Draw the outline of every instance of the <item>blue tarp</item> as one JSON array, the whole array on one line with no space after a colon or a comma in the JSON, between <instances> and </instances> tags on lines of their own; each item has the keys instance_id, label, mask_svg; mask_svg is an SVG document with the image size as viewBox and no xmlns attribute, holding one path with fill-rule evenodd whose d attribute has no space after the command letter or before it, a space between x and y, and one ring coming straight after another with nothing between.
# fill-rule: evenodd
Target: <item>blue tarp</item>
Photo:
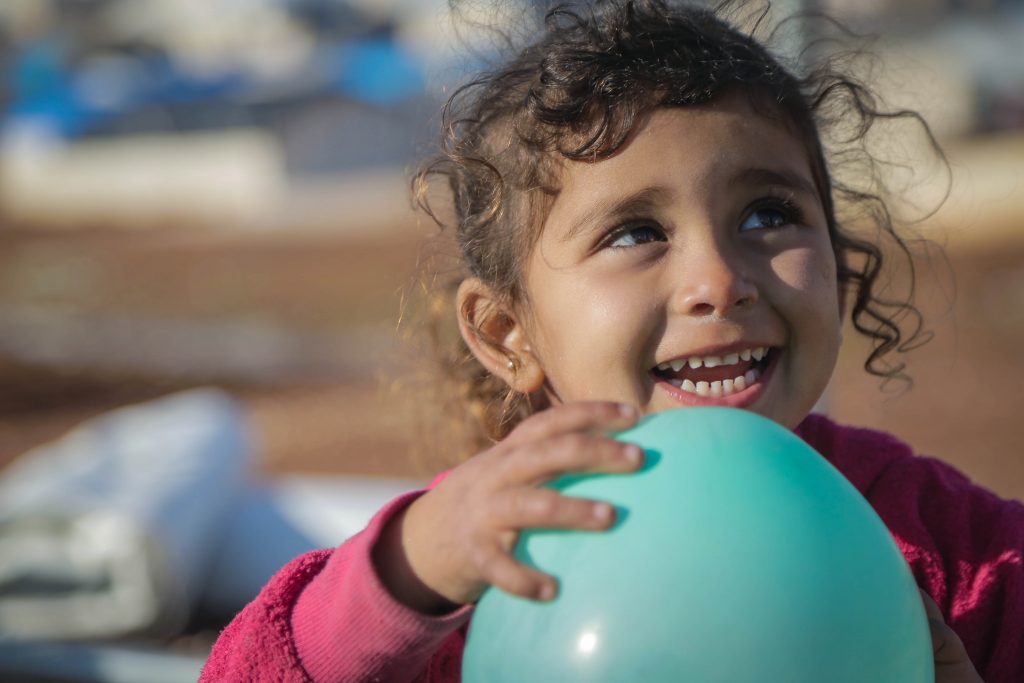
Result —
<instances>
[{"instance_id":1,"label":"blue tarp","mask_svg":"<svg viewBox=\"0 0 1024 683\"><path fill-rule=\"evenodd\" d=\"M52 36L27 45L16 55L6 79L11 97L5 116L7 120L33 121L63 137L76 138L145 108L192 105L198 108L229 103L241 108L255 106L246 102L267 101L261 95L281 85L236 67L213 74L200 74L184 69L162 53L139 58L127 54L70 64L66 40ZM322 45L289 83L300 83L299 87L280 88L280 98L301 100L313 96L333 95L377 106L394 106L421 94L426 80L422 67L401 45L388 37L369 37Z\"/></svg>"}]
</instances>

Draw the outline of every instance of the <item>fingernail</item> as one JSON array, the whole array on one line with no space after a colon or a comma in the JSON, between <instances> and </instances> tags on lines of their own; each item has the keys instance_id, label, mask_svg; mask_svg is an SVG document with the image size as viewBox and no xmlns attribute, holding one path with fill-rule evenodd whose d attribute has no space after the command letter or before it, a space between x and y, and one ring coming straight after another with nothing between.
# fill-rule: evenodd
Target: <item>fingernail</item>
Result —
<instances>
[{"instance_id":1,"label":"fingernail","mask_svg":"<svg viewBox=\"0 0 1024 683\"><path fill-rule=\"evenodd\" d=\"M637 412L635 407L631 405L627 404L619 404L619 410L620 414L625 418L632 418L636 417Z\"/></svg>"},{"instance_id":2,"label":"fingernail","mask_svg":"<svg viewBox=\"0 0 1024 683\"><path fill-rule=\"evenodd\" d=\"M614 511L611 505L604 503L597 503L593 505L592 514L594 518L601 522L606 522L611 519Z\"/></svg>"},{"instance_id":3,"label":"fingernail","mask_svg":"<svg viewBox=\"0 0 1024 683\"><path fill-rule=\"evenodd\" d=\"M628 462L635 465L640 463L642 461L644 453L642 448L635 444L628 444L624 450L624 455Z\"/></svg>"},{"instance_id":4,"label":"fingernail","mask_svg":"<svg viewBox=\"0 0 1024 683\"><path fill-rule=\"evenodd\" d=\"M542 584L538 592L538 598L543 601L549 601L553 599L556 591L555 586L549 583Z\"/></svg>"}]
</instances>

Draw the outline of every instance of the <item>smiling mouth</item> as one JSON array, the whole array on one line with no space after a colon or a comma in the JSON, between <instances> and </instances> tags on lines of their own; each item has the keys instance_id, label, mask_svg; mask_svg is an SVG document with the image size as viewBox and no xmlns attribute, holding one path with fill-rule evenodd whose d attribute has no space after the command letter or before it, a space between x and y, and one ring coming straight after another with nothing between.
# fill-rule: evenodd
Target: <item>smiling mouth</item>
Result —
<instances>
[{"instance_id":1,"label":"smiling mouth","mask_svg":"<svg viewBox=\"0 0 1024 683\"><path fill-rule=\"evenodd\" d=\"M659 364L651 372L655 377L689 393L704 397L719 397L738 393L756 383L768 366L775 351L772 347L761 346L719 356L695 356L676 359Z\"/></svg>"}]
</instances>

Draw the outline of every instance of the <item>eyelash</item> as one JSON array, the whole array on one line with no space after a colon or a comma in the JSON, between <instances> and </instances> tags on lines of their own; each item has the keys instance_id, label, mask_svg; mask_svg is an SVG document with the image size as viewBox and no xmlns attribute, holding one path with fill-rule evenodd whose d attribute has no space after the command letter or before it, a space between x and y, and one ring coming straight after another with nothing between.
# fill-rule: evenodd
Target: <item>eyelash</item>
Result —
<instances>
[{"instance_id":1,"label":"eyelash","mask_svg":"<svg viewBox=\"0 0 1024 683\"><path fill-rule=\"evenodd\" d=\"M758 211L765 210L774 210L784 214L785 225L803 224L804 220L804 213L800 207L789 198L779 197L771 197L758 201L747 211L741 224L745 222Z\"/></svg>"},{"instance_id":2,"label":"eyelash","mask_svg":"<svg viewBox=\"0 0 1024 683\"><path fill-rule=\"evenodd\" d=\"M784 225L771 227L782 227L786 225L802 224L804 220L804 214L801 208L790 199L783 197L772 197L759 200L753 204L745 214L741 225L758 211L767 210L776 210L784 215ZM614 245L617 240L635 230L645 228L649 228L660 233L662 237L666 237L666 231L656 221L642 219L627 222L612 230L599 246L603 248L618 249L627 249L637 245ZM663 239L651 241L666 241ZM650 244L650 241L642 244Z\"/></svg>"},{"instance_id":3,"label":"eyelash","mask_svg":"<svg viewBox=\"0 0 1024 683\"><path fill-rule=\"evenodd\" d=\"M665 241L666 231L657 222L652 220L634 220L621 225L611 231L599 246L612 249L627 249L638 245L618 246L614 244L617 240L635 230L646 228L650 229L659 233L663 239L657 240L652 240L642 244L648 244L655 241Z\"/></svg>"}]
</instances>

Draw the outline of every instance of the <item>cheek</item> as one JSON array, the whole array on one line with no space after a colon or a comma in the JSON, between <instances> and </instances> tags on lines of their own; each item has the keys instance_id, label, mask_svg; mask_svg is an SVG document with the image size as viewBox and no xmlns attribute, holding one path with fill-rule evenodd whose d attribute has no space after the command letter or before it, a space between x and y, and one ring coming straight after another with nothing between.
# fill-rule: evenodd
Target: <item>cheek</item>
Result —
<instances>
[{"instance_id":1,"label":"cheek","mask_svg":"<svg viewBox=\"0 0 1024 683\"><path fill-rule=\"evenodd\" d=\"M652 309L650 290L645 291L627 278L550 276L543 279L545 288L534 293L529 325L535 353L546 375L563 398L609 397L603 387L614 377L620 379L620 371L634 371L633 365L625 361L647 347L646 339L638 338L656 326L650 319Z\"/></svg>"},{"instance_id":2,"label":"cheek","mask_svg":"<svg viewBox=\"0 0 1024 683\"><path fill-rule=\"evenodd\" d=\"M799 304L801 308L809 306L818 314L826 312L838 320L839 312L836 266L832 251L818 248L801 248L788 250L774 257L770 263L775 278L785 292L784 299L790 299Z\"/></svg>"},{"instance_id":3,"label":"cheek","mask_svg":"<svg viewBox=\"0 0 1024 683\"><path fill-rule=\"evenodd\" d=\"M651 296L643 296L650 286L645 279L636 277L619 269L590 267L586 269L576 268L547 273L545 278L536 280L537 290L534 295L539 307L545 308L552 315L579 321L581 325L600 327L616 327L617 321L628 317Z\"/></svg>"}]
</instances>

